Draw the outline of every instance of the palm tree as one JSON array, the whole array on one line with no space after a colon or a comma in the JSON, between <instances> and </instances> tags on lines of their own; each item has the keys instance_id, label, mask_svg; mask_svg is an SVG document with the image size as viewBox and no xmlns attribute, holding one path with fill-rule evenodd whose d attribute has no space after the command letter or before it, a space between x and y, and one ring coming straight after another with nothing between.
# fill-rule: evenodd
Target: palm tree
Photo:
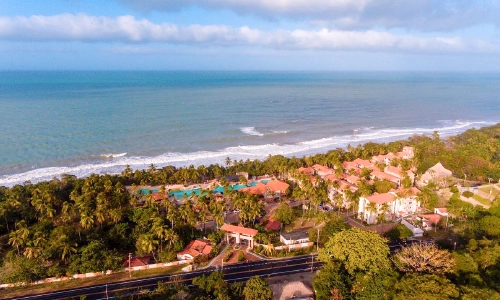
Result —
<instances>
[{"instance_id":1,"label":"palm tree","mask_svg":"<svg viewBox=\"0 0 500 300\"><path fill-rule=\"evenodd\" d=\"M156 248L157 243L158 245L158 241L154 239L154 237L152 233L146 233L140 235L137 240L136 245L137 250L141 253L152 253Z\"/></svg>"},{"instance_id":2,"label":"palm tree","mask_svg":"<svg viewBox=\"0 0 500 300\"><path fill-rule=\"evenodd\" d=\"M64 261L66 261L66 258L72 254L70 253L74 253L78 251L76 249L75 247L77 247L77 244L73 242L72 243L66 235L62 235L64 236L59 240L60 242L61 258Z\"/></svg>"},{"instance_id":3,"label":"palm tree","mask_svg":"<svg viewBox=\"0 0 500 300\"><path fill-rule=\"evenodd\" d=\"M162 250L162 246L164 238L165 240L167 229L168 231L168 227L164 225L163 220L161 217L157 217L153 219L153 225L151 229L151 232L159 239L160 245L160 253Z\"/></svg>"},{"instance_id":4,"label":"palm tree","mask_svg":"<svg viewBox=\"0 0 500 300\"><path fill-rule=\"evenodd\" d=\"M165 237L164 237L168 242L169 247L167 248L171 249L173 245L174 244L179 240L179 236L171 229L167 229L165 233Z\"/></svg>"},{"instance_id":5,"label":"palm tree","mask_svg":"<svg viewBox=\"0 0 500 300\"><path fill-rule=\"evenodd\" d=\"M26 239L23 238L23 233L18 230L17 230L9 233L9 238L8 242L11 246L16 247L18 254L19 256L20 254L20 247L24 246L26 242Z\"/></svg>"},{"instance_id":6,"label":"palm tree","mask_svg":"<svg viewBox=\"0 0 500 300\"><path fill-rule=\"evenodd\" d=\"M40 247L36 247L34 246L30 243L25 249L23 253L24 256L29 259L36 258L40 255L42 248Z\"/></svg>"},{"instance_id":7,"label":"palm tree","mask_svg":"<svg viewBox=\"0 0 500 300\"><path fill-rule=\"evenodd\" d=\"M94 219L92 215L88 213L84 213L81 215L80 222L81 226L85 229L91 228L94 224Z\"/></svg>"}]
</instances>

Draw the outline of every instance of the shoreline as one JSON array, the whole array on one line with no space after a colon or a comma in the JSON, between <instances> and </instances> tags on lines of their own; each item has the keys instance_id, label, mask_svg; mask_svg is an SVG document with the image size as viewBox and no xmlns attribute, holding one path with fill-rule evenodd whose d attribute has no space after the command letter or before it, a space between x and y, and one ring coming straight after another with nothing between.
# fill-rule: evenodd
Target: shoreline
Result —
<instances>
[{"instance_id":1,"label":"shoreline","mask_svg":"<svg viewBox=\"0 0 500 300\"><path fill-rule=\"evenodd\" d=\"M159 168L170 165L178 168L181 167L217 164L224 165L224 161L228 157L235 160L257 159L261 160L270 155L282 155L286 157L300 157L324 153L336 148L345 148L349 145L354 146L368 142L383 143L406 139L413 135L431 135L434 131L438 131L442 139L464 132L468 129L494 125L495 122L482 121L472 122L463 122L457 121L454 126L444 126L440 128L421 128L377 129L369 131L357 131L350 135L327 137L320 139L289 144L272 144L245 146L234 146L215 151L200 151L188 153L168 153L156 156L129 156L125 153L103 156L103 162L77 164L73 166L54 166L34 169L19 173L0 175L0 186L12 187L17 184L22 184L27 181L34 183L51 180L55 177L60 178L62 174L70 174L82 179L92 174L120 174L128 164L132 170L141 170L146 169L152 164Z\"/></svg>"}]
</instances>

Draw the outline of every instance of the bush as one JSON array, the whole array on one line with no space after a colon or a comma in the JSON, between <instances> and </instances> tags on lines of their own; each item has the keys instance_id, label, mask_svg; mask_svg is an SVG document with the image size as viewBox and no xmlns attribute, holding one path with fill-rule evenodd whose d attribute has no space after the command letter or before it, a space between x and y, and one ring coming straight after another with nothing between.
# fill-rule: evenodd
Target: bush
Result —
<instances>
[{"instance_id":1,"label":"bush","mask_svg":"<svg viewBox=\"0 0 500 300\"><path fill-rule=\"evenodd\" d=\"M220 243L222 240L225 234L224 231L220 230L218 231L213 232L208 235L208 239L210 240L212 244L216 245Z\"/></svg>"},{"instance_id":2,"label":"bush","mask_svg":"<svg viewBox=\"0 0 500 300\"><path fill-rule=\"evenodd\" d=\"M171 262L172 261L176 259L176 253L174 252L166 251L162 251L159 255L158 257L160 262L165 263Z\"/></svg>"},{"instance_id":3,"label":"bush","mask_svg":"<svg viewBox=\"0 0 500 300\"><path fill-rule=\"evenodd\" d=\"M387 236L390 240L395 241L401 239L405 239L410 237L414 235L413 234L412 231L408 229L405 225L401 224L399 224L397 225L387 233Z\"/></svg>"},{"instance_id":4,"label":"bush","mask_svg":"<svg viewBox=\"0 0 500 300\"><path fill-rule=\"evenodd\" d=\"M245 256L244 252L242 251L240 251L238 255L238 258L237 258L239 262L244 261L246 259Z\"/></svg>"},{"instance_id":5,"label":"bush","mask_svg":"<svg viewBox=\"0 0 500 300\"><path fill-rule=\"evenodd\" d=\"M462 196L469 198L475 195L473 194L475 193L473 193L469 191L464 191L462 194Z\"/></svg>"},{"instance_id":6,"label":"bush","mask_svg":"<svg viewBox=\"0 0 500 300\"><path fill-rule=\"evenodd\" d=\"M458 193L459 191L457 187L455 186L453 186L450 188L450 192L454 193Z\"/></svg>"},{"instance_id":7,"label":"bush","mask_svg":"<svg viewBox=\"0 0 500 300\"><path fill-rule=\"evenodd\" d=\"M261 253L263 249L263 246L261 245L259 245L255 250L256 253Z\"/></svg>"},{"instance_id":8,"label":"bush","mask_svg":"<svg viewBox=\"0 0 500 300\"><path fill-rule=\"evenodd\" d=\"M230 261L228 260L232 257L233 253L232 251L228 252L227 252L224 258L224 261Z\"/></svg>"}]
</instances>

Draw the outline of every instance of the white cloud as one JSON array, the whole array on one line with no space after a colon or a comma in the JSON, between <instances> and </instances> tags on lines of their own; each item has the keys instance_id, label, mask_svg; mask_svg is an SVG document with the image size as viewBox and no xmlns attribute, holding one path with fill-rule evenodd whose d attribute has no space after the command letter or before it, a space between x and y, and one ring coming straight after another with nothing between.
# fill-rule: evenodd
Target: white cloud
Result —
<instances>
[{"instance_id":1,"label":"white cloud","mask_svg":"<svg viewBox=\"0 0 500 300\"><path fill-rule=\"evenodd\" d=\"M425 53L498 52L499 48L497 44L485 40L471 41L465 40L459 37L416 37L408 34L400 35L374 30L363 31L320 29L322 30L291 30L263 31L245 27L232 27L224 25L198 25L182 26L166 23L157 24L144 19L137 19L132 16L122 16L114 18L98 16L63 14L50 16L10 17L0 17L0 39L18 41L62 41L144 43L161 43L218 46L251 46L275 49L325 50L329 51L344 50L423 52Z\"/></svg>"},{"instance_id":2,"label":"white cloud","mask_svg":"<svg viewBox=\"0 0 500 300\"><path fill-rule=\"evenodd\" d=\"M332 28L346 29L393 28L401 28L431 31L451 30L470 27L479 24L499 24L500 4L499 0L421 0L413 1L391 0L119 0L143 11L163 11L176 10L192 6L216 10L231 10L240 14L261 16L267 18L279 17L304 20Z\"/></svg>"}]
</instances>

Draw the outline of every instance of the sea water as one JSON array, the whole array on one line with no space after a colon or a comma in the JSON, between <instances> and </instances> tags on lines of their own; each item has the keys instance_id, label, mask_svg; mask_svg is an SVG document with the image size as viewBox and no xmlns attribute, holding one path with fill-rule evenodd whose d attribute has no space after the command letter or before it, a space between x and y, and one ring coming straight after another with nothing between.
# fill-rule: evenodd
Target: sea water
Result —
<instances>
[{"instance_id":1,"label":"sea water","mask_svg":"<svg viewBox=\"0 0 500 300\"><path fill-rule=\"evenodd\" d=\"M287 156L301 156L370 141L383 142L406 138L414 134L431 134L436 130L442 135L458 134L469 128L487 126L500 121L500 73L320 72L204 72L38 71L0 72L0 185L10 186L27 181L47 180L65 173L84 176L94 173L119 173L128 164L134 169L146 168L151 164L160 167L167 165L178 166L223 163L226 157L233 159L261 159L271 154L281 154Z\"/></svg>"}]
</instances>

